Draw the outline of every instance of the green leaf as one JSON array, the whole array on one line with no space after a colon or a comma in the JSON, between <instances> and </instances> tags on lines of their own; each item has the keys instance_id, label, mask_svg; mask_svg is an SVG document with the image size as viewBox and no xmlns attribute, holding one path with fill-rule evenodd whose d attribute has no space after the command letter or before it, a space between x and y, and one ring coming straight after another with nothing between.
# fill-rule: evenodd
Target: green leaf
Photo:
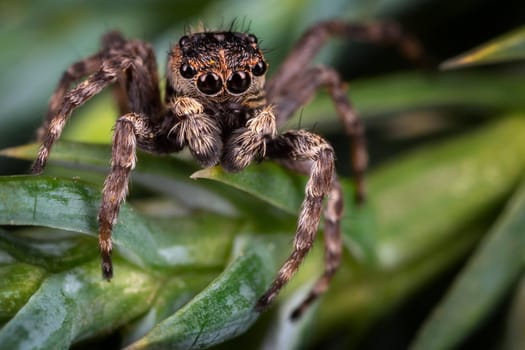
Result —
<instances>
[{"instance_id":1,"label":"green leaf","mask_svg":"<svg viewBox=\"0 0 525 350\"><path fill-rule=\"evenodd\" d=\"M296 214L304 196L304 190L306 182L305 177L292 174L285 169L271 162L266 162L262 164L253 165L247 169L237 173L227 173L219 166L203 169L195 172L190 176L195 179L203 178L215 180L246 192L260 199L292 214Z\"/></svg>"},{"instance_id":2,"label":"green leaf","mask_svg":"<svg viewBox=\"0 0 525 350\"><path fill-rule=\"evenodd\" d=\"M217 273L196 272L192 272L182 275L178 274L167 279L159 289L154 302L148 312L143 316L127 325L123 332L122 344L129 344L136 341L141 338L157 324L171 315L189 301L197 294L203 290L217 275Z\"/></svg>"},{"instance_id":3,"label":"green leaf","mask_svg":"<svg viewBox=\"0 0 525 350\"><path fill-rule=\"evenodd\" d=\"M525 324L525 279L522 272L522 275L514 294L513 299L508 309L509 310L505 324L505 331L504 338L500 347L502 349L512 350L513 349L521 349L525 348L525 334L523 331L523 324Z\"/></svg>"},{"instance_id":4,"label":"green leaf","mask_svg":"<svg viewBox=\"0 0 525 350\"><path fill-rule=\"evenodd\" d=\"M262 349L272 349L287 350L302 349L306 348L312 339L318 315L318 310L319 302L315 303L302 314L300 318L296 320L291 320L290 316L294 310L307 296L315 280L310 274L310 281L290 295L286 295L277 306L277 313L273 317L260 347Z\"/></svg>"},{"instance_id":5,"label":"green leaf","mask_svg":"<svg viewBox=\"0 0 525 350\"><path fill-rule=\"evenodd\" d=\"M224 261L232 235L237 227L237 220L209 216L204 224L198 224L193 218L179 219L186 232L173 231L175 227L167 227L164 231L152 221L145 218L126 205L123 205L119 215L119 223L114 227L113 238L117 250L131 261L140 265L161 268L169 268L187 266L216 267ZM11 225L37 225L84 233L95 236L98 229L96 220L100 197L94 187L77 180L58 179L41 176L10 176L0 178L0 224ZM203 230L203 235L197 230ZM214 239L210 233L215 233ZM96 247L95 240L92 247Z\"/></svg>"},{"instance_id":6,"label":"green leaf","mask_svg":"<svg viewBox=\"0 0 525 350\"><path fill-rule=\"evenodd\" d=\"M144 337L126 348L130 350L181 348L202 348L217 344L244 332L260 315L252 309L255 303L269 285L276 271L275 243L249 236L238 236L235 241L233 259L222 274L213 281L209 286L173 315L157 325Z\"/></svg>"},{"instance_id":7,"label":"green leaf","mask_svg":"<svg viewBox=\"0 0 525 350\"><path fill-rule=\"evenodd\" d=\"M93 143L88 145L81 143L58 142L53 146L50 160L57 163L62 162L66 164L73 164L88 166L109 168L109 162L111 154L111 150L109 146L104 144L97 144ZM27 144L4 149L0 151L0 155L32 161L35 160L40 144L38 143Z\"/></svg>"},{"instance_id":8,"label":"green leaf","mask_svg":"<svg viewBox=\"0 0 525 350\"><path fill-rule=\"evenodd\" d=\"M33 228L28 230L20 230L15 233L11 232L4 232L0 231L0 247L4 248L8 253L19 261L43 267L48 271L61 271L81 264L98 256L97 250L93 248L93 239L73 233L66 232L54 229L37 229Z\"/></svg>"},{"instance_id":9,"label":"green leaf","mask_svg":"<svg viewBox=\"0 0 525 350\"><path fill-rule=\"evenodd\" d=\"M464 225L478 215L485 212L497 200L505 197L517 182L525 164L525 138L521 137L525 132L525 119L519 116L502 119L466 136L439 146L433 145L417 151L375 171L367 178L369 190L369 204L361 209L353 205L351 183L342 179L345 196L346 210L341 223L346 245L354 255L385 268L399 266L429 251L439 242L443 242L455 232L453 228ZM298 213L303 196L306 177L297 175L270 163L250 167L237 174L226 173L218 167L197 171L192 177L203 177L224 183L247 192L290 213ZM502 155L499 146L506 144L506 151ZM399 200L408 196L412 199L408 201Z\"/></svg>"},{"instance_id":10,"label":"green leaf","mask_svg":"<svg viewBox=\"0 0 525 350\"><path fill-rule=\"evenodd\" d=\"M430 146L392 160L390 164L376 169L369 177L370 220L367 232L353 231L348 235L354 246L361 242L368 243L376 258L374 266L343 267L339 272L320 310L319 332L329 332L329 328L344 324L352 335L357 335L404 298L435 277L442 271L459 260L485 231L497 211L516 187L523 175L525 163L525 119L520 114L500 119L474 131L458 137L453 140ZM356 221L343 221L344 231L351 230L344 225L355 225ZM501 146L505 144L505 152L501 152Z\"/></svg>"},{"instance_id":11,"label":"green leaf","mask_svg":"<svg viewBox=\"0 0 525 350\"><path fill-rule=\"evenodd\" d=\"M462 72L418 73L411 72L392 74L352 81L349 86L348 96L357 110L364 119L378 118L404 111L412 111L420 109L435 111L437 107L446 108L478 108L490 110L499 109L507 110L512 108L521 109L525 108L525 102L522 97L525 93L525 84L522 77L516 74L501 74L473 72ZM327 94L322 94L310 104L301 109L300 122L301 127L319 129L338 132L341 124L336 114L333 102ZM295 118L286 124L290 128L297 128L299 123Z\"/></svg>"},{"instance_id":12,"label":"green leaf","mask_svg":"<svg viewBox=\"0 0 525 350\"><path fill-rule=\"evenodd\" d=\"M525 59L525 27L521 27L510 32L466 53L450 59L442 63L441 67L444 69L459 68L469 66L495 63L499 63Z\"/></svg>"},{"instance_id":13,"label":"green leaf","mask_svg":"<svg viewBox=\"0 0 525 350\"><path fill-rule=\"evenodd\" d=\"M332 285L324 297L319 309L318 321L315 328L316 334L322 336L331 333L334 328L340 328L345 331L347 342L357 347L362 336L379 320L387 315L403 302L411 303L408 298L435 279L465 256L475 245L484 232L485 225L478 225L462 230L454 240L454 245L447 242L442 242L423 256L403 266L392 267L387 270L382 270L351 268L344 264L337 274Z\"/></svg>"},{"instance_id":14,"label":"green leaf","mask_svg":"<svg viewBox=\"0 0 525 350\"><path fill-rule=\"evenodd\" d=\"M45 270L41 268L21 263L14 263L12 264L0 266L0 322L6 321L16 314L16 313L27 301L39 287L46 274Z\"/></svg>"},{"instance_id":15,"label":"green leaf","mask_svg":"<svg viewBox=\"0 0 525 350\"><path fill-rule=\"evenodd\" d=\"M426 321L412 345L412 349L437 349L452 348L462 340L488 315L507 293L509 288L514 284L522 271L525 248L525 182L513 197L502 216L460 274L442 302L436 308L430 318Z\"/></svg>"},{"instance_id":16,"label":"green leaf","mask_svg":"<svg viewBox=\"0 0 525 350\"><path fill-rule=\"evenodd\" d=\"M215 190L204 184L197 184L189 178L189 175L198 169L197 165L193 162L183 160L177 157L153 155L139 150L137 166L132 175L133 182L137 182L143 186L157 191L174 198L190 209L204 209L229 214L234 213L235 209L227 198L233 196L224 197L222 191L217 194ZM48 163L81 170L75 176L82 174L86 178L86 170L94 171L106 175L109 171L109 164L111 156L111 146L102 144L60 141L54 145ZM1 150L0 155L33 161L36 156L39 146L36 142L25 145L13 147Z\"/></svg>"},{"instance_id":17,"label":"green leaf","mask_svg":"<svg viewBox=\"0 0 525 350\"><path fill-rule=\"evenodd\" d=\"M98 258L93 262L47 278L38 290L25 305L0 331L0 344L7 349L66 349L70 347L71 343L113 330L126 323L143 313L149 308L158 286L154 278L130 268L122 261L118 261L119 275L109 283L101 278Z\"/></svg>"},{"instance_id":18,"label":"green leaf","mask_svg":"<svg viewBox=\"0 0 525 350\"><path fill-rule=\"evenodd\" d=\"M433 250L441 242L449 242L464 228L484 217L503 203L519 182L525 169L525 123L523 115L502 116L497 120L453 140L420 148L381 167L369 177L369 190L370 206L374 208L376 224L374 235L377 240L376 253L381 266L388 269L420 257ZM502 144L505 151L501 150Z\"/></svg>"}]
</instances>

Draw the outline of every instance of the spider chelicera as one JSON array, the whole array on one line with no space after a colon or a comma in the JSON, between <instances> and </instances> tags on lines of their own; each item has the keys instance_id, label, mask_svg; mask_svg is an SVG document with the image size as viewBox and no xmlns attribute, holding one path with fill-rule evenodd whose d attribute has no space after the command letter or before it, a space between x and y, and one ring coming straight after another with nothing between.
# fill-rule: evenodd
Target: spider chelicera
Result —
<instances>
[{"instance_id":1,"label":"spider chelicera","mask_svg":"<svg viewBox=\"0 0 525 350\"><path fill-rule=\"evenodd\" d=\"M151 46L143 41L126 39L118 32L110 32L103 36L101 51L71 65L64 73L50 101L48 114L38 134L42 144L32 170L36 175L43 171L52 146L57 140L73 111L110 84L114 82L121 116L117 119L114 131L110 172L105 181L98 219L103 278L110 280L113 274L111 257L112 245L111 234L118 217L119 209L127 194L130 173L136 162L136 148L159 154L177 152L187 147L195 159L205 168L219 164L228 172L240 171L252 163L265 159L279 160L284 166L309 176L298 220L292 252L265 293L259 299L255 307L259 310L267 308L296 271L313 244L322 212L324 217L325 266L323 273L304 300L291 315L296 318L326 289L341 260L342 246L340 224L343 208L341 188L334 171L334 149L321 136L305 130L292 130L281 133L276 129L286 121L322 87L327 88L346 131L351 138L351 157L356 185L356 200L363 201L365 193L363 178L367 160L363 128L347 97L338 73L330 67L309 65L314 56L331 35L397 45L408 58L417 59L421 52L416 41L403 33L395 23L377 23L355 24L333 20L317 23L305 32L284 62L266 84L265 78L268 67L255 35L232 31L206 31L184 35L169 51L165 95L162 103L155 56ZM72 89L71 85L84 77L88 77Z\"/></svg>"}]
</instances>

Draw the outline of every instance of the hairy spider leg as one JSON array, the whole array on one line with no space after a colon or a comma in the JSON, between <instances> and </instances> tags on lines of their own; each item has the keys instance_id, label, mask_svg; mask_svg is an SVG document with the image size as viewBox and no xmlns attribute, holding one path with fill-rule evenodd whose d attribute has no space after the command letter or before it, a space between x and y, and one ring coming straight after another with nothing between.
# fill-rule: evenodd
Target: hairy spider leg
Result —
<instances>
[{"instance_id":1,"label":"hairy spider leg","mask_svg":"<svg viewBox=\"0 0 525 350\"><path fill-rule=\"evenodd\" d=\"M37 140L42 141L51 121L59 112L64 100L66 94L71 88L72 84L76 82L80 79L96 72L100 67L102 61L106 59L112 48L121 48L126 41L119 32L113 31L104 35L101 40L102 44L102 49L98 52L90 56L73 63L63 73L49 101L47 114L42 125L37 131ZM119 97L118 101L122 100ZM118 106L121 106L120 101Z\"/></svg>"},{"instance_id":2,"label":"hairy spider leg","mask_svg":"<svg viewBox=\"0 0 525 350\"><path fill-rule=\"evenodd\" d=\"M151 150L155 150L157 144L154 139L158 133L156 126L144 115L131 112L119 118L116 122L113 137L111 163L111 169L105 180L102 195L102 200L100 206L98 215L99 231L99 245L102 261L101 265L103 277L108 280L112 278L113 274L113 268L111 259L112 245L112 239L111 239L113 227L116 223L121 205L125 200L128 193L128 188L130 173L134 169L136 162L136 150L137 146L144 149Z\"/></svg>"},{"instance_id":3,"label":"hairy spider leg","mask_svg":"<svg viewBox=\"0 0 525 350\"><path fill-rule=\"evenodd\" d=\"M341 261L343 244L341 234L340 224L343 213L344 205L343 192L339 180L334 172L330 191L327 196L326 203L323 215L324 221L324 271L313 286L304 300L291 312L291 319L295 320L301 317L311 304L327 290L332 278L337 270ZM312 161L300 161L288 159L278 159L277 161L283 166L298 173L308 175L310 174L313 163Z\"/></svg>"},{"instance_id":4,"label":"hairy spider leg","mask_svg":"<svg viewBox=\"0 0 525 350\"><path fill-rule=\"evenodd\" d=\"M145 136L140 138L140 143L146 149L154 147L151 139L152 131L145 116L138 116L142 113L161 113L161 103L154 54L150 46L140 41L123 41L122 36L116 32L111 32L104 37L104 48L97 56L102 58L98 69L74 88L65 93L61 102L57 104L56 111L50 120L43 134L42 143L32 169L34 173L38 174L42 172L48 159L50 150L60 135L66 123L73 111L99 92L108 85L115 82L125 73L126 79L126 91L131 109L137 112L128 114L122 117L117 121L114 138L118 142L120 148L113 147L112 164L112 169L105 182L102 201L98 216L99 224L99 242L102 258L103 277L110 279L112 275L112 269L110 256L112 247L111 240L111 230L116 221L120 205L127 192L128 172L134 165L135 155L129 157L129 150L135 150L136 137L131 138L121 135L127 135L126 130L130 128L129 123L133 124L133 133ZM143 128L137 129L135 120L139 120ZM56 96L60 96L61 92L57 91ZM59 84L59 90L64 88ZM143 130L142 135L138 130Z\"/></svg>"},{"instance_id":5,"label":"hairy spider leg","mask_svg":"<svg viewBox=\"0 0 525 350\"><path fill-rule=\"evenodd\" d=\"M351 105L339 76L335 70L324 66L315 66L307 69L299 76L289 84L289 89L277 96L274 100L276 115L283 116L289 116L306 103L322 87L327 87L346 132L350 136L351 148L351 157L356 191L355 196L357 202L362 202L365 197L365 186L364 175L368 159L363 125ZM337 177L334 175L330 192L327 197L327 201L324 213L325 224L324 229L325 259L325 269L323 274L314 285L306 298L292 313L291 318L298 318L308 307L312 302L325 292L341 261L342 245L340 226L340 222L343 212L343 194ZM287 161L282 164L290 169L302 173L310 174L310 168L305 166L304 162Z\"/></svg>"},{"instance_id":6,"label":"hairy spider leg","mask_svg":"<svg viewBox=\"0 0 525 350\"><path fill-rule=\"evenodd\" d=\"M307 69L299 76L294 80L289 83L289 89L274 97L271 102L275 104L276 116L284 117L288 118L311 99L320 88L327 87L341 121L344 127L345 133L349 136L350 142L351 165L354 176L356 202L362 203L366 197L365 176L368 160L366 145L364 126L351 104L339 75L334 69L323 66L314 66Z\"/></svg>"},{"instance_id":7,"label":"hairy spider leg","mask_svg":"<svg viewBox=\"0 0 525 350\"><path fill-rule=\"evenodd\" d=\"M395 22L350 23L339 20L328 20L313 25L304 33L285 60L266 85L268 101L276 106L276 119L277 125L282 125L292 116L294 112L308 101L320 87L328 87L329 91L345 129L351 140L351 160L356 188L355 198L358 203L364 201L366 194L364 176L368 160L364 135L364 128L345 93L339 74L332 69L320 66L305 69L329 38L336 37L341 37L387 45L396 45L403 56L419 65L425 65L427 60L424 56L424 51L419 41L406 32Z\"/></svg>"},{"instance_id":8,"label":"hairy spider leg","mask_svg":"<svg viewBox=\"0 0 525 350\"><path fill-rule=\"evenodd\" d=\"M43 141L46 132L49 127L52 120L59 112L64 100L66 94L73 83L86 76L94 73L100 67L101 57L100 53L96 54L71 64L66 71L64 71L49 101L47 113L43 123L37 131L37 138L39 141Z\"/></svg>"},{"instance_id":9,"label":"hairy spider leg","mask_svg":"<svg viewBox=\"0 0 525 350\"><path fill-rule=\"evenodd\" d=\"M302 36L277 71L273 74L272 79L267 83L268 98L271 100L288 88L289 83L301 75L304 69L312 60L326 42L330 37L342 37L362 41L367 41L381 44L398 46L401 54L417 64L426 64L426 58L423 54L424 50L418 40L402 30L402 29L396 22L385 22L351 23L339 20L329 20L317 23L310 27ZM277 115L278 126L287 119Z\"/></svg>"},{"instance_id":10,"label":"hairy spider leg","mask_svg":"<svg viewBox=\"0 0 525 350\"><path fill-rule=\"evenodd\" d=\"M274 106L277 125L282 125L322 87L327 87L346 132L351 141L351 160L356 190L355 199L359 204L365 200L365 188L364 175L368 160L364 131L364 127L347 96L339 75L335 70L321 65L305 69L328 39L333 36L340 36L386 44L398 45L403 55L416 62L422 61L422 51L419 42L403 32L396 23L376 23L354 24L333 20L318 23L307 30L283 63L266 86L268 101ZM340 264L342 249L340 222L343 210L343 197L341 187L334 174L324 214L325 224L324 240L325 244L325 271L315 284L306 298L292 313L291 318L298 318L313 301L326 291L330 281ZM303 260L299 248L283 266L276 280L268 292L259 301L256 307L262 309L271 301L286 282L287 263L296 268L295 262ZM282 161L283 165L293 170L304 173L310 173L310 167L305 171L304 162Z\"/></svg>"},{"instance_id":11,"label":"hairy spider leg","mask_svg":"<svg viewBox=\"0 0 525 350\"><path fill-rule=\"evenodd\" d=\"M317 135L304 130L294 130L278 135L267 142L267 158L274 159L307 160L312 161L310 176L305 189L305 196L301 208L294 240L292 253L281 267L275 279L269 288L258 301L255 308L261 311L269 306L282 288L290 279L298 269L300 264L311 248L317 232L322 210L324 197L331 191L334 174L334 152L332 148L324 139Z\"/></svg>"}]
</instances>

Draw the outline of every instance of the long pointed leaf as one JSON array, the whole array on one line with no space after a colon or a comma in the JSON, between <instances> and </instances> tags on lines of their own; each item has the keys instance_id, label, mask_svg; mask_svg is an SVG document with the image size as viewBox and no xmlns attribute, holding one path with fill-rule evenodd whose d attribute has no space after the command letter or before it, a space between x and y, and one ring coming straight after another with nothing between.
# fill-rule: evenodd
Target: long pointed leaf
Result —
<instances>
[{"instance_id":1,"label":"long pointed leaf","mask_svg":"<svg viewBox=\"0 0 525 350\"><path fill-rule=\"evenodd\" d=\"M173 349L203 348L222 342L243 332L257 319L259 314L253 310L256 300L268 286L276 270L277 263L275 254L276 250L275 242L262 240L247 236L239 236L236 240L233 260L222 274L190 302L172 316L157 325L143 338L125 349L130 350Z\"/></svg>"},{"instance_id":2,"label":"long pointed leaf","mask_svg":"<svg viewBox=\"0 0 525 350\"><path fill-rule=\"evenodd\" d=\"M131 344L141 338L156 325L171 315L189 301L197 294L203 290L217 275L216 273L189 273L182 275L175 275L164 282L158 292L154 302L147 314L127 325L124 330L123 343L125 345Z\"/></svg>"},{"instance_id":3,"label":"long pointed leaf","mask_svg":"<svg viewBox=\"0 0 525 350\"><path fill-rule=\"evenodd\" d=\"M442 68L446 69L485 64L505 62L519 60L525 60L525 27L521 27L513 31L491 41L471 51L454 58L449 59L442 64Z\"/></svg>"},{"instance_id":4,"label":"long pointed leaf","mask_svg":"<svg viewBox=\"0 0 525 350\"><path fill-rule=\"evenodd\" d=\"M412 345L412 350L423 349L427 350L451 348L456 345L470 333L475 327L497 304L506 293L508 289L517 279L522 271L525 248L525 182L515 195L501 218L464 269L445 298L437 307L433 314L426 322Z\"/></svg>"}]
</instances>

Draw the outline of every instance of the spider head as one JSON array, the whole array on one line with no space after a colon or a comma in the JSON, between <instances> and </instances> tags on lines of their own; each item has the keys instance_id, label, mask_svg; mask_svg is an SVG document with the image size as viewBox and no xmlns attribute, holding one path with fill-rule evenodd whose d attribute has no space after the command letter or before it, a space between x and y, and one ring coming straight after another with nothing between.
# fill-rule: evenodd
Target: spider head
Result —
<instances>
[{"instance_id":1,"label":"spider head","mask_svg":"<svg viewBox=\"0 0 525 350\"><path fill-rule=\"evenodd\" d=\"M197 99L213 100L221 102L242 100L246 96L250 96L264 88L264 79L267 66L255 36L250 34L234 32L202 32L183 36L171 50L168 63L168 82L178 95L190 96Z\"/></svg>"}]
</instances>

